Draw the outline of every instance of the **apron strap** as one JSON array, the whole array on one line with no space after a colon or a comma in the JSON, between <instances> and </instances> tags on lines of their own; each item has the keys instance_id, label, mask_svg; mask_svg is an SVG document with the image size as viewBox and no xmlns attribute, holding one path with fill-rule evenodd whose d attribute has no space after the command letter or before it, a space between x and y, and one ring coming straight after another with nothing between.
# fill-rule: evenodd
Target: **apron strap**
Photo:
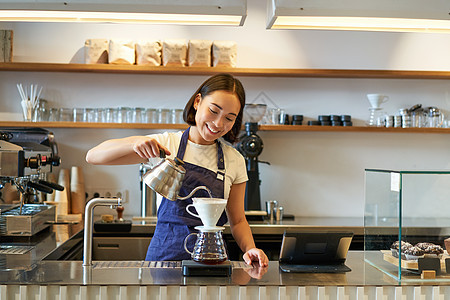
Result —
<instances>
[{"instance_id":1,"label":"apron strap","mask_svg":"<svg viewBox=\"0 0 450 300\"><path fill-rule=\"evenodd\" d=\"M223 150L221 144L218 140L216 140L217 148L217 166L218 170L217 175L217 179L223 181L225 177L225 167ZM188 127L183 133L181 139L177 154L178 159L183 159L184 157L188 141L189 136L189 132L191 127Z\"/></svg>"}]
</instances>

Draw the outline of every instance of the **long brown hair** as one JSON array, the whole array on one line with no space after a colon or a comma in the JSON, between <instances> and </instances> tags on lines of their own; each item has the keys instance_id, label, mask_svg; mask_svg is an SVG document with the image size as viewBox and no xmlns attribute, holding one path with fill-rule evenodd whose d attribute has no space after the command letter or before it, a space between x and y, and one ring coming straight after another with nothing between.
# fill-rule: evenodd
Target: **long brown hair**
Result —
<instances>
[{"instance_id":1,"label":"long brown hair","mask_svg":"<svg viewBox=\"0 0 450 300\"><path fill-rule=\"evenodd\" d=\"M230 74L222 73L213 76L206 80L197 90L192 96L186 105L183 114L183 118L186 123L192 126L196 125L195 119L196 111L194 107L195 98L199 94L204 97L216 91L224 91L232 93L238 97L241 107L234 124L231 130L223 136L224 140L233 143L237 141L240 130L241 130L243 117L243 111L245 104L245 91L241 82Z\"/></svg>"}]
</instances>

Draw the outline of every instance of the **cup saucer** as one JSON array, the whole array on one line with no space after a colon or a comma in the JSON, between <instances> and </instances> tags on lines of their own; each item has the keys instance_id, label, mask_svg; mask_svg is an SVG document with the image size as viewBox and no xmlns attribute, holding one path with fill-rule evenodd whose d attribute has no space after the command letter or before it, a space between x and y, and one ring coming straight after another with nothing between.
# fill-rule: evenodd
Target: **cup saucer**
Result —
<instances>
[{"instance_id":1,"label":"cup saucer","mask_svg":"<svg viewBox=\"0 0 450 300\"><path fill-rule=\"evenodd\" d=\"M212 232L221 231L225 229L225 227L217 226L210 226L212 227L206 226L196 226L195 229L204 232Z\"/></svg>"}]
</instances>

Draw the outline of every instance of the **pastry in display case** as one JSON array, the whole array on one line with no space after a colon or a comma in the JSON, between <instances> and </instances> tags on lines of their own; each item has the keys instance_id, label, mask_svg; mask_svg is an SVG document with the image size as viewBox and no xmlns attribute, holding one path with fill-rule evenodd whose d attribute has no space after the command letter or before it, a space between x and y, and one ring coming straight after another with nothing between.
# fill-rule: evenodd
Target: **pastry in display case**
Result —
<instances>
[{"instance_id":1,"label":"pastry in display case","mask_svg":"<svg viewBox=\"0 0 450 300\"><path fill-rule=\"evenodd\" d=\"M364 258L366 262L393 278L401 282L429 280L440 281L450 281L450 257L448 253L450 249L450 219L447 214L450 209L450 171L414 171L365 169L364 241Z\"/></svg>"}]
</instances>

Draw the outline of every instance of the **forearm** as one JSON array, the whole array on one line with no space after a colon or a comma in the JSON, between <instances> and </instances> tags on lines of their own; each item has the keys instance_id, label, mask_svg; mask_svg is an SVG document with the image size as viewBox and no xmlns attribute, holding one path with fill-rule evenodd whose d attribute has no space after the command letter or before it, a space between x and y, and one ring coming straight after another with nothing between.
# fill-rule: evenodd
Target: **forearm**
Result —
<instances>
[{"instance_id":1,"label":"forearm","mask_svg":"<svg viewBox=\"0 0 450 300\"><path fill-rule=\"evenodd\" d=\"M89 150L86 156L86 162L97 165L107 165L130 164L136 164L145 161L136 154L133 148L135 142L142 138L138 136L132 136L125 138L108 140Z\"/></svg>"},{"instance_id":2,"label":"forearm","mask_svg":"<svg viewBox=\"0 0 450 300\"><path fill-rule=\"evenodd\" d=\"M241 250L245 253L246 252L250 249L255 248L255 245L252 233L249 225L246 219L245 219L235 224L231 225L231 231L233 236Z\"/></svg>"}]
</instances>

